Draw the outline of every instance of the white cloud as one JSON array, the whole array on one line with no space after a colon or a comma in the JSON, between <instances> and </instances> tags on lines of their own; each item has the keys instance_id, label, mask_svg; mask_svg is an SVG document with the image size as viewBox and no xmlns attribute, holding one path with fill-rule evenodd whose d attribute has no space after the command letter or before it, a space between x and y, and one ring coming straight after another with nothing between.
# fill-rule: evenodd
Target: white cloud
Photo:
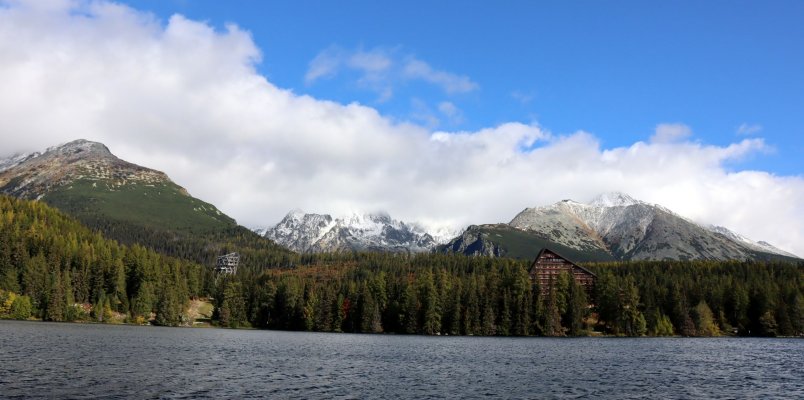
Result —
<instances>
[{"instance_id":1,"label":"white cloud","mask_svg":"<svg viewBox=\"0 0 804 400\"><path fill-rule=\"evenodd\" d=\"M392 95L394 85L408 81L423 81L439 87L447 94L468 93L480 87L468 77L451 73L433 68L427 63L411 56L401 57L396 49L375 48L368 50L360 48L350 52L338 46L333 45L319 53L309 64L305 77L305 82L310 85L321 79L328 79L334 77L344 70L356 71L359 75L357 81L359 86L379 93L382 101L388 100Z\"/></svg>"},{"instance_id":2,"label":"white cloud","mask_svg":"<svg viewBox=\"0 0 804 400\"><path fill-rule=\"evenodd\" d=\"M673 123L671 124L665 123L657 125L654 135L650 139L651 143L669 143L676 142L687 139L692 133L691 129L686 125L678 123Z\"/></svg>"},{"instance_id":3,"label":"white cloud","mask_svg":"<svg viewBox=\"0 0 804 400\"><path fill-rule=\"evenodd\" d=\"M392 67L394 62L386 51L379 48L367 51L361 49L351 52L345 50L337 46L333 45L319 53L309 64L307 73L305 75L305 82L309 85L320 79L326 79L331 78L338 74L343 68L347 68L359 71L362 75L360 79L364 82L373 82L378 83L386 79L387 71Z\"/></svg>"},{"instance_id":4,"label":"white cloud","mask_svg":"<svg viewBox=\"0 0 804 400\"><path fill-rule=\"evenodd\" d=\"M348 65L353 68L361 70L367 73L378 73L386 71L391 67L393 62L389 56L383 52L376 50L367 52L363 51L354 52L348 59Z\"/></svg>"},{"instance_id":5,"label":"white cloud","mask_svg":"<svg viewBox=\"0 0 804 400\"><path fill-rule=\"evenodd\" d=\"M448 101L443 101L438 104L438 108L439 112L443 115L453 124L460 124L463 120L463 114L461 110L453 103Z\"/></svg>"},{"instance_id":6,"label":"white cloud","mask_svg":"<svg viewBox=\"0 0 804 400\"><path fill-rule=\"evenodd\" d=\"M341 67L342 61L342 56L341 52L338 48L332 47L319 53L309 64L307 73L305 75L305 82L309 85L320 79L329 78L335 75Z\"/></svg>"},{"instance_id":7,"label":"white cloud","mask_svg":"<svg viewBox=\"0 0 804 400\"><path fill-rule=\"evenodd\" d=\"M441 125L441 121L432 108L424 101L418 98L413 98L411 101L411 112L409 116L410 119L420 124L429 129L434 129Z\"/></svg>"},{"instance_id":8,"label":"white cloud","mask_svg":"<svg viewBox=\"0 0 804 400\"><path fill-rule=\"evenodd\" d=\"M762 131L763 127L758 124L754 124L742 123L737 129L737 134L742 135L753 135L758 133Z\"/></svg>"},{"instance_id":9,"label":"white cloud","mask_svg":"<svg viewBox=\"0 0 804 400\"><path fill-rule=\"evenodd\" d=\"M163 24L147 15L113 3L92 2L84 3L53 3L47 11L13 4L0 9L0 155L35 150L81 137L104 142L121 158L165 171L194 195L211 202L247 226L275 224L291 208L339 214L353 209L386 210L396 217L438 225L504 222L526 207L546 204L569 197L583 202L604 191L621 190L703 222L721 224L752 238L766 241L804 256L804 177L778 176L760 171L729 172L723 164L766 149L762 139L747 139L722 147L687 141L691 129L682 125L659 125L652 140L618 148L602 148L597 138L583 131L559 137L534 124L506 123L472 132L435 132L419 124L387 118L371 107L323 101L276 87L254 70L261 54L248 33L232 25L221 31L177 15ZM365 56L354 62L368 72L387 72L383 59ZM349 61L343 58L334 68L323 62L311 79L320 79Z\"/></svg>"},{"instance_id":10,"label":"white cloud","mask_svg":"<svg viewBox=\"0 0 804 400\"><path fill-rule=\"evenodd\" d=\"M448 72L437 70L433 68L425 62L412 57L406 61L404 68L404 76L410 79L420 79L431 83L441 87L447 94L465 93L473 91L479 88L479 85L466 76L453 74Z\"/></svg>"}]
</instances>

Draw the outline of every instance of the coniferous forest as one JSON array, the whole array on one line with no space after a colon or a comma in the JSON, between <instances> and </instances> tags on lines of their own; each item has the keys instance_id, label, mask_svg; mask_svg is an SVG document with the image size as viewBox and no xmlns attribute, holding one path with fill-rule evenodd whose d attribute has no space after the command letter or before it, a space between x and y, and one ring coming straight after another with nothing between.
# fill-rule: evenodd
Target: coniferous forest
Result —
<instances>
[{"instance_id":1,"label":"coniferous forest","mask_svg":"<svg viewBox=\"0 0 804 400\"><path fill-rule=\"evenodd\" d=\"M0 299L0 313L22 319L33 317L54 321L92 320L106 323L120 313L129 322L145 322L155 313L155 323L166 325L178 325L185 304L190 297L196 297L210 291L210 272L198 264L162 255L138 245L123 246L89 230L75 220L40 202L22 200L0 196Z\"/></svg>"},{"instance_id":2,"label":"coniferous forest","mask_svg":"<svg viewBox=\"0 0 804 400\"><path fill-rule=\"evenodd\" d=\"M651 335L715 336L719 335L796 336L804 332L804 263L717 261L626 262L584 265L598 276L594 292L589 295L567 275L561 275L550 291L543 292L528 274L530 261L437 254L406 255L376 253L297 255L278 248L253 250L261 256L242 267L235 276L214 276L209 265L172 257L135 243L125 245L109 240L45 204L0 196L0 316L5 318L79 321L146 323L174 326L189 324L186 308L190 298L211 298L215 306L213 319L219 326L339 332L475 335L523 335L565 336L599 334L632 336Z\"/></svg>"}]
</instances>

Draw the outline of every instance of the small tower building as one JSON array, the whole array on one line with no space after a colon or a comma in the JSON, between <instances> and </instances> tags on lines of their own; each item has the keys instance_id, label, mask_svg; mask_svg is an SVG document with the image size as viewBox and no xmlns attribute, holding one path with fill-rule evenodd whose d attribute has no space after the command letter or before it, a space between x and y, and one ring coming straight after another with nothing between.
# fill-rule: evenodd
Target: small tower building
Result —
<instances>
[{"instance_id":1,"label":"small tower building","mask_svg":"<svg viewBox=\"0 0 804 400\"><path fill-rule=\"evenodd\" d=\"M227 274L236 274L239 263L240 257L238 253L234 252L218 257L216 262L215 271L216 273Z\"/></svg>"}]
</instances>

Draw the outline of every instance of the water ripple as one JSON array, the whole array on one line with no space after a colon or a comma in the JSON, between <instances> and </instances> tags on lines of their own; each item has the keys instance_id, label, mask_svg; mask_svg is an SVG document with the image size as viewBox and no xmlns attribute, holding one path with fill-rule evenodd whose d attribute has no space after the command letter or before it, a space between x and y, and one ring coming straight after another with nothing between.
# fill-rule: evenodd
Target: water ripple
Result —
<instances>
[{"instance_id":1,"label":"water ripple","mask_svg":"<svg viewBox=\"0 0 804 400\"><path fill-rule=\"evenodd\" d=\"M703 339L608 339L592 338L570 339L526 338L434 337L387 335L363 335L168 328L0 321L0 398L151 398L155 399L280 398L294 399L435 398L477 399L491 397L577 399L602 398L628 399L633 398L804 398L804 341L795 339L755 339L733 338Z\"/></svg>"}]
</instances>

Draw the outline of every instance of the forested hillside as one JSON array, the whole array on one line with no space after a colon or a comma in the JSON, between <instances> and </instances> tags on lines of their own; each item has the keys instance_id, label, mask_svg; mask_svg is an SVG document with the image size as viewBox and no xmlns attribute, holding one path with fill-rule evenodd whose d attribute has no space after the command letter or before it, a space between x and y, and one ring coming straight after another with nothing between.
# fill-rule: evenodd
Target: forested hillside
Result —
<instances>
[{"instance_id":1,"label":"forested hillside","mask_svg":"<svg viewBox=\"0 0 804 400\"><path fill-rule=\"evenodd\" d=\"M210 271L198 264L162 255L138 245L128 246L121 245L89 230L74 219L43 203L0 196L0 314L11 314L19 319L31 316L54 321L67 321L79 319L108 320L113 313L123 314L130 321L146 321L155 311L156 323L167 325L178 325L186 303L190 298L207 292L212 284ZM92 304L91 310L87 310L84 304Z\"/></svg>"},{"instance_id":2,"label":"forested hillside","mask_svg":"<svg viewBox=\"0 0 804 400\"><path fill-rule=\"evenodd\" d=\"M216 257L231 252L238 252L241 256L241 265L247 268L260 269L266 267L288 267L298 263L298 255L244 227L235 225L208 230L204 229L195 230L175 231L160 229L85 215L77 218L88 227L103 233L105 237L111 238L127 245L140 245L164 255L189 260L209 267L214 266Z\"/></svg>"}]
</instances>

